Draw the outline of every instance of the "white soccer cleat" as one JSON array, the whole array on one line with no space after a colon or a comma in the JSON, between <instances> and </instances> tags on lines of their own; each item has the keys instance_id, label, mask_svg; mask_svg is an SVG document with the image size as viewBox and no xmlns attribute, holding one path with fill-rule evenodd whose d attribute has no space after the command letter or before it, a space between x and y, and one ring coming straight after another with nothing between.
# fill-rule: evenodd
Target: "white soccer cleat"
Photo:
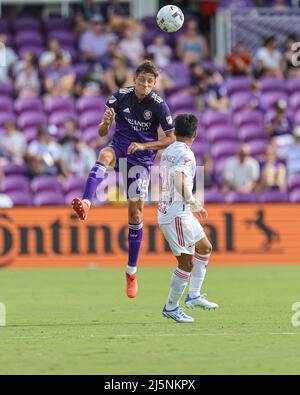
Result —
<instances>
[{"instance_id":1,"label":"white soccer cleat","mask_svg":"<svg viewBox=\"0 0 300 395\"><path fill-rule=\"evenodd\" d=\"M188 294L186 297L185 301L185 305L186 307L191 309L197 307L209 310L218 308L219 306L218 304L209 301L205 298L206 294L204 294L197 297L193 298L191 298Z\"/></svg>"},{"instance_id":2,"label":"white soccer cleat","mask_svg":"<svg viewBox=\"0 0 300 395\"><path fill-rule=\"evenodd\" d=\"M172 310L167 311L166 308L166 306L164 306L162 313L164 317L169 318L171 318L176 321L180 323L189 323L194 322L194 318L189 316L182 310L178 307Z\"/></svg>"}]
</instances>

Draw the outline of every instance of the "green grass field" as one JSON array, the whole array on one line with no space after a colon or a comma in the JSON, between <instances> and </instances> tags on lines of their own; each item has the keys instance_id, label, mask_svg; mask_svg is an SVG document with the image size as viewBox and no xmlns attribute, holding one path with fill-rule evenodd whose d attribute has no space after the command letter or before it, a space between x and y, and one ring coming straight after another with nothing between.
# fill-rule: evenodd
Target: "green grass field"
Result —
<instances>
[{"instance_id":1,"label":"green grass field","mask_svg":"<svg viewBox=\"0 0 300 395\"><path fill-rule=\"evenodd\" d=\"M161 313L168 291L172 268L140 269L139 276L140 293L136 299L128 299L125 295L125 282L123 269L57 270L10 270L4 269L0 271L0 302L5 303L7 311L7 327L0 327L0 374L207 374L300 374L300 326L294 327L291 322L292 313L291 307L294 302L300 301L300 267L292 266L255 267L209 267L203 291L207 292L210 299L219 303L221 307L216 311L190 310L197 321L192 324L179 324L162 317Z\"/></svg>"}]
</instances>

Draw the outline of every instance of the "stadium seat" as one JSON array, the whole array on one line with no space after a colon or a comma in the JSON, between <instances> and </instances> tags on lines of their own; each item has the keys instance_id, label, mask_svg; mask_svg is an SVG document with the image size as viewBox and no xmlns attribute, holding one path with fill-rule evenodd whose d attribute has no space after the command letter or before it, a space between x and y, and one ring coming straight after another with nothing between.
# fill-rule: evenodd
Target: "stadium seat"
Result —
<instances>
[{"instance_id":1,"label":"stadium seat","mask_svg":"<svg viewBox=\"0 0 300 395\"><path fill-rule=\"evenodd\" d=\"M221 143L216 143L212 146L211 151L212 157L216 160L222 159L223 158L227 158L231 156L236 155L239 145L238 142L219 142Z\"/></svg>"},{"instance_id":2,"label":"stadium seat","mask_svg":"<svg viewBox=\"0 0 300 395\"><path fill-rule=\"evenodd\" d=\"M0 31L6 34L9 30L10 29L8 21L5 18L1 17L0 20Z\"/></svg>"},{"instance_id":3,"label":"stadium seat","mask_svg":"<svg viewBox=\"0 0 300 395\"><path fill-rule=\"evenodd\" d=\"M260 79L260 89L262 93L271 92L275 92L273 91L279 92L281 91L285 93L286 91L286 84L285 80L280 79L273 77L265 77Z\"/></svg>"},{"instance_id":4,"label":"stadium seat","mask_svg":"<svg viewBox=\"0 0 300 395\"><path fill-rule=\"evenodd\" d=\"M300 188L298 188L294 189L291 193L290 191L289 198L290 202L293 203L299 203L300 201Z\"/></svg>"},{"instance_id":5,"label":"stadium seat","mask_svg":"<svg viewBox=\"0 0 300 395\"><path fill-rule=\"evenodd\" d=\"M71 30L73 22L72 21L70 18L60 17L49 17L44 20L45 30L48 32L50 32L58 30Z\"/></svg>"},{"instance_id":6,"label":"stadium seat","mask_svg":"<svg viewBox=\"0 0 300 395\"><path fill-rule=\"evenodd\" d=\"M59 193L62 192L62 186L58 180L55 176L47 175L40 175L42 176L35 177L31 182L31 190L36 194L41 192L50 191Z\"/></svg>"},{"instance_id":7,"label":"stadium seat","mask_svg":"<svg viewBox=\"0 0 300 395\"><path fill-rule=\"evenodd\" d=\"M49 97L45 102L45 108L47 112L51 114L53 112L58 110L61 111L65 111L74 112L75 110L75 102L73 98L71 97Z\"/></svg>"},{"instance_id":8,"label":"stadium seat","mask_svg":"<svg viewBox=\"0 0 300 395\"><path fill-rule=\"evenodd\" d=\"M63 187L65 192L68 193L72 192L72 191L80 189L83 192L84 187L86 182L86 178L80 177L79 177L76 175L69 177L68 178L64 180Z\"/></svg>"},{"instance_id":9,"label":"stadium seat","mask_svg":"<svg viewBox=\"0 0 300 395\"><path fill-rule=\"evenodd\" d=\"M55 30L51 31L47 38L48 40L54 38L58 40L62 46L65 45L70 46L74 46L76 43L76 36L72 32L65 30Z\"/></svg>"},{"instance_id":10,"label":"stadium seat","mask_svg":"<svg viewBox=\"0 0 300 395\"><path fill-rule=\"evenodd\" d=\"M195 97L191 95L177 93L170 96L169 96L168 100L168 104L172 112L181 109L193 109L195 106Z\"/></svg>"},{"instance_id":11,"label":"stadium seat","mask_svg":"<svg viewBox=\"0 0 300 395\"><path fill-rule=\"evenodd\" d=\"M224 141L237 141L237 133L234 127L230 126L229 126L216 125L212 126L206 130L206 136L208 141L213 144L217 142Z\"/></svg>"},{"instance_id":12,"label":"stadium seat","mask_svg":"<svg viewBox=\"0 0 300 395\"><path fill-rule=\"evenodd\" d=\"M93 110L85 112L79 117L79 124L82 129L85 129L89 127L90 126L98 126L98 125L100 122L103 114L102 114L98 111Z\"/></svg>"},{"instance_id":13,"label":"stadium seat","mask_svg":"<svg viewBox=\"0 0 300 395\"><path fill-rule=\"evenodd\" d=\"M247 142L258 139L265 139L267 138L266 134L265 129L256 125L246 125L238 129L238 135L239 137L243 142Z\"/></svg>"},{"instance_id":14,"label":"stadium seat","mask_svg":"<svg viewBox=\"0 0 300 395\"><path fill-rule=\"evenodd\" d=\"M13 109L13 101L11 97L7 96L0 96L0 113L4 113L2 112L8 113L12 113Z\"/></svg>"},{"instance_id":15,"label":"stadium seat","mask_svg":"<svg viewBox=\"0 0 300 395\"><path fill-rule=\"evenodd\" d=\"M287 192L283 192L279 190L275 189L272 189L264 191L258 195L258 201L264 203L271 202L269 203L276 202L288 202L289 200L289 196Z\"/></svg>"},{"instance_id":16,"label":"stadium seat","mask_svg":"<svg viewBox=\"0 0 300 395\"><path fill-rule=\"evenodd\" d=\"M81 113L87 111L93 110L101 112L105 111L106 100L103 96L100 96L96 97L82 97L77 100L76 105L76 109Z\"/></svg>"},{"instance_id":17,"label":"stadium seat","mask_svg":"<svg viewBox=\"0 0 300 395\"><path fill-rule=\"evenodd\" d=\"M32 46L30 45L37 46L42 46L44 42L44 38L43 37L39 32L33 31L21 31L16 34L15 39L15 43L17 47L28 46Z\"/></svg>"},{"instance_id":18,"label":"stadium seat","mask_svg":"<svg viewBox=\"0 0 300 395\"><path fill-rule=\"evenodd\" d=\"M299 188L300 190L300 173L298 174L296 174L288 176L287 183L288 188L289 192L291 192L295 189Z\"/></svg>"},{"instance_id":19,"label":"stadium seat","mask_svg":"<svg viewBox=\"0 0 300 395\"><path fill-rule=\"evenodd\" d=\"M33 17L28 16L24 17L16 18L13 22L13 30L16 32L27 30L33 30L40 31L41 29L41 24L40 20L36 17Z\"/></svg>"},{"instance_id":20,"label":"stadium seat","mask_svg":"<svg viewBox=\"0 0 300 395\"><path fill-rule=\"evenodd\" d=\"M7 121L14 121L15 123L16 119L15 115L11 112L0 112L0 127L3 127Z\"/></svg>"},{"instance_id":21,"label":"stadium seat","mask_svg":"<svg viewBox=\"0 0 300 395\"><path fill-rule=\"evenodd\" d=\"M32 52L38 59L44 50L44 47L40 45L23 45L22 47L18 47L18 53L21 58L25 57L23 56L28 52Z\"/></svg>"},{"instance_id":22,"label":"stadium seat","mask_svg":"<svg viewBox=\"0 0 300 395\"><path fill-rule=\"evenodd\" d=\"M23 175L14 175L16 176L10 175L12 176L6 177L2 180L0 184L0 188L4 193L8 193L12 192L19 191L29 192L29 182L28 178Z\"/></svg>"},{"instance_id":23,"label":"stadium seat","mask_svg":"<svg viewBox=\"0 0 300 395\"><path fill-rule=\"evenodd\" d=\"M223 113L215 111L209 110L207 110L203 112L203 113L201 122L205 128L207 128L214 125L223 125L230 126L232 125L231 121L231 117L229 113Z\"/></svg>"},{"instance_id":24,"label":"stadium seat","mask_svg":"<svg viewBox=\"0 0 300 395\"><path fill-rule=\"evenodd\" d=\"M204 191L204 203L223 203L226 201L222 192L218 190L210 190L208 189Z\"/></svg>"},{"instance_id":25,"label":"stadium seat","mask_svg":"<svg viewBox=\"0 0 300 395\"><path fill-rule=\"evenodd\" d=\"M1 169L6 177L8 176L17 175L22 175L27 176L28 174L28 168L26 164L20 165L12 162L7 164Z\"/></svg>"},{"instance_id":26,"label":"stadium seat","mask_svg":"<svg viewBox=\"0 0 300 395\"><path fill-rule=\"evenodd\" d=\"M234 93L239 92L244 92L248 90L249 90L251 82L251 78L247 77L233 77L226 82L226 87L228 95L230 96Z\"/></svg>"},{"instance_id":27,"label":"stadium seat","mask_svg":"<svg viewBox=\"0 0 300 395\"><path fill-rule=\"evenodd\" d=\"M252 94L247 92L237 92L233 94L232 94L230 98L230 107L233 112L237 112L244 109L250 102L252 98Z\"/></svg>"},{"instance_id":28,"label":"stadium seat","mask_svg":"<svg viewBox=\"0 0 300 395\"><path fill-rule=\"evenodd\" d=\"M264 123L263 116L261 112L257 110L245 110L234 115L233 120L234 124L239 128L240 128L246 125L255 125L259 127L263 127Z\"/></svg>"},{"instance_id":29,"label":"stadium seat","mask_svg":"<svg viewBox=\"0 0 300 395\"><path fill-rule=\"evenodd\" d=\"M91 68L91 65L87 63L78 63L73 66L73 70L74 69L76 75L76 79L79 80L84 77L88 74Z\"/></svg>"},{"instance_id":30,"label":"stadium seat","mask_svg":"<svg viewBox=\"0 0 300 395\"><path fill-rule=\"evenodd\" d=\"M29 111L42 112L43 110L43 103L40 97L27 97L25 98L20 98L16 99L14 107L15 111L19 114Z\"/></svg>"},{"instance_id":31,"label":"stadium seat","mask_svg":"<svg viewBox=\"0 0 300 395\"><path fill-rule=\"evenodd\" d=\"M38 136L37 127L28 127L23 129L23 133L26 139L27 143L28 144L34 140L36 140Z\"/></svg>"},{"instance_id":32,"label":"stadium seat","mask_svg":"<svg viewBox=\"0 0 300 395\"><path fill-rule=\"evenodd\" d=\"M292 78L288 79L286 83L287 83L287 87L291 95L297 92L299 93L300 91L300 78Z\"/></svg>"},{"instance_id":33,"label":"stadium seat","mask_svg":"<svg viewBox=\"0 0 300 395\"><path fill-rule=\"evenodd\" d=\"M257 197L255 192L253 192L246 194L242 194L236 191L230 191L225 198L226 203L253 203L257 201Z\"/></svg>"},{"instance_id":34,"label":"stadium seat","mask_svg":"<svg viewBox=\"0 0 300 395\"><path fill-rule=\"evenodd\" d=\"M55 192L49 191L45 191L40 193L39 193L34 196L34 204L37 206L61 206L65 205L65 199L62 193Z\"/></svg>"},{"instance_id":35,"label":"stadium seat","mask_svg":"<svg viewBox=\"0 0 300 395\"><path fill-rule=\"evenodd\" d=\"M279 100L283 100L287 102L288 101L288 97L287 94L281 91L274 91L270 92L262 93L261 98L262 102L265 107L269 108L273 107L275 103Z\"/></svg>"},{"instance_id":36,"label":"stadium seat","mask_svg":"<svg viewBox=\"0 0 300 395\"><path fill-rule=\"evenodd\" d=\"M77 121L77 114L74 112L67 111L63 110L57 110L59 111L52 112L48 119L48 123L52 125L54 125L58 128L62 128L63 127L66 120L71 119L75 121Z\"/></svg>"},{"instance_id":37,"label":"stadium seat","mask_svg":"<svg viewBox=\"0 0 300 395\"><path fill-rule=\"evenodd\" d=\"M12 96L14 93L14 88L12 84L2 81L0 81L0 95L3 96Z\"/></svg>"},{"instance_id":38,"label":"stadium seat","mask_svg":"<svg viewBox=\"0 0 300 395\"><path fill-rule=\"evenodd\" d=\"M18 120L18 124L19 128L23 129L31 127L37 127L35 128L46 126L47 124L47 118L44 113L31 111L29 111L19 115Z\"/></svg>"},{"instance_id":39,"label":"stadium seat","mask_svg":"<svg viewBox=\"0 0 300 395\"><path fill-rule=\"evenodd\" d=\"M23 191L18 191L14 192L10 192L8 195L10 197L12 201L14 206L32 206L33 202L32 195Z\"/></svg>"},{"instance_id":40,"label":"stadium seat","mask_svg":"<svg viewBox=\"0 0 300 395\"><path fill-rule=\"evenodd\" d=\"M250 155L254 157L258 157L265 153L265 150L268 144L268 141L265 139L254 139L256 140L251 140L247 142L247 144L249 147L250 151Z\"/></svg>"}]
</instances>

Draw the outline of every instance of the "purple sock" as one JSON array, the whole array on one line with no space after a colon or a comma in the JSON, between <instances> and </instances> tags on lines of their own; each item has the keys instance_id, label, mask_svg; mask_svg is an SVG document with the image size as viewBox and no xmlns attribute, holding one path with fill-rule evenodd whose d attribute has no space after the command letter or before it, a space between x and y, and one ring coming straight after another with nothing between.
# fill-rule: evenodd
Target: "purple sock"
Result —
<instances>
[{"instance_id":1,"label":"purple sock","mask_svg":"<svg viewBox=\"0 0 300 395\"><path fill-rule=\"evenodd\" d=\"M142 239L143 231L143 222L139 223L141 224L128 224L129 230L128 236L129 252L128 266L135 267L137 266L137 261L140 249Z\"/></svg>"},{"instance_id":2,"label":"purple sock","mask_svg":"<svg viewBox=\"0 0 300 395\"><path fill-rule=\"evenodd\" d=\"M86 200L92 201L93 198L95 194L96 190L98 186L104 178L106 172L106 168L102 163L98 162L96 162L90 172L86 183L85 190L83 195L83 199L88 199Z\"/></svg>"}]
</instances>

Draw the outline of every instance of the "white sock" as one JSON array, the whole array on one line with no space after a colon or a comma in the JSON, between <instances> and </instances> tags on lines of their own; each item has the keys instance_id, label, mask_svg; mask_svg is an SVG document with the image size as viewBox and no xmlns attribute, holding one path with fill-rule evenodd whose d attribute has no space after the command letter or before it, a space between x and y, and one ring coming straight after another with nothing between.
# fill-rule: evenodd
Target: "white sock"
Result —
<instances>
[{"instance_id":1,"label":"white sock","mask_svg":"<svg viewBox=\"0 0 300 395\"><path fill-rule=\"evenodd\" d=\"M189 295L192 299L193 298L200 296L200 293L203 282L205 278L206 272L206 268L210 254L205 255L201 255L196 252L195 251L194 258L194 265L191 274L190 278Z\"/></svg>"},{"instance_id":2,"label":"white sock","mask_svg":"<svg viewBox=\"0 0 300 395\"><path fill-rule=\"evenodd\" d=\"M90 208L91 204L90 200L86 199L83 199L83 200Z\"/></svg>"},{"instance_id":3,"label":"white sock","mask_svg":"<svg viewBox=\"0 0 300 395\"><path fill-rule=\"evenodd\" d=\"M131 274L129 275L134 274L137 272L137 267L135 266L127 266L126 273Z\"/></svg>"},{"instance_id":4,"label":"white sock","mask_svg":"<svg viewBox=\"0 0 300 395\"><path fill-rule=\"evenodd\" d=\"M177 267L175 271L172 276L171 283L170 291L168 297L166 305L166 310L172 310L176 308L177 307L186 287L190 274L190 273L182 270Z\"/></svg>"}]
</instances>

